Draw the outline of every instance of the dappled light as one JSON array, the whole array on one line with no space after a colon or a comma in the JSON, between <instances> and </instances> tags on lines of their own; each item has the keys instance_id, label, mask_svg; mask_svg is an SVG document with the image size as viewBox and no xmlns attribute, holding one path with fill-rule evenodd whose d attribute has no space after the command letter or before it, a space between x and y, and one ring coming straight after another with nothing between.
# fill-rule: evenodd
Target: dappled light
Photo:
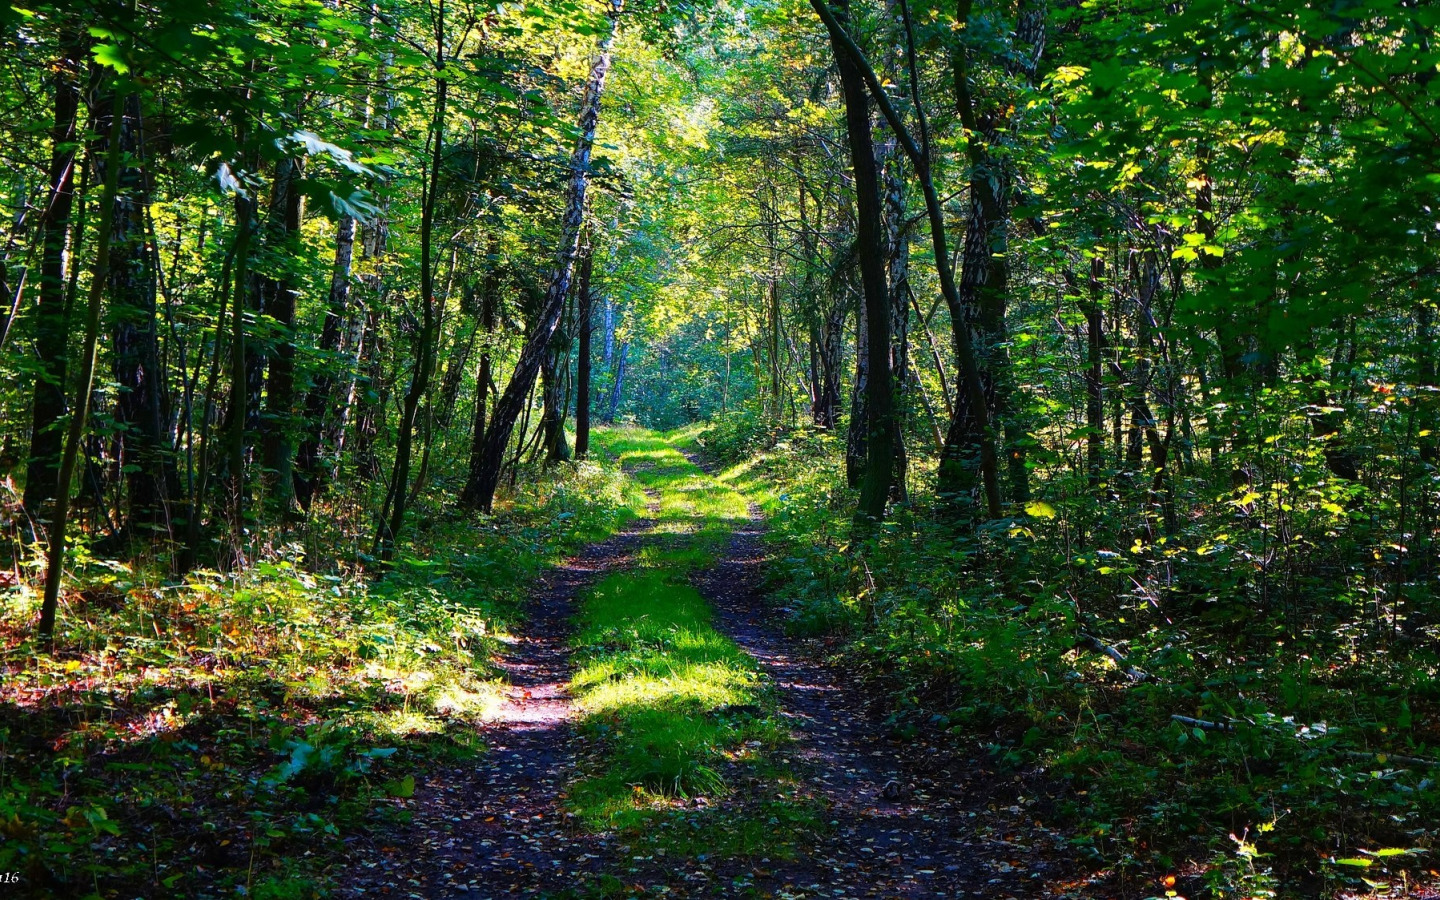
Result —
<instances>
[{"instance_id":1,"label":"dappled light","mask_svg":"<svg viewBox=\"0 0 1440 900\"><path fill-rule=\"evenodd\" d=\"M1440 2L1425 0L521 0L31 0L0 3L0 664L0 898L370 900L376 897L1119 900L1386 900L1440 898Z\"/></svg>"}]
</instances>

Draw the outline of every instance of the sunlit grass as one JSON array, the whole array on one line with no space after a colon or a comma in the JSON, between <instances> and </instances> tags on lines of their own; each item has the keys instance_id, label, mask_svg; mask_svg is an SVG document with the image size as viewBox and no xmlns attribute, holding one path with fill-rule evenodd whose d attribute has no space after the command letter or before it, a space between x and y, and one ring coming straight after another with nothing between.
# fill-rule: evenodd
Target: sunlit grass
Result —
<instances>
[{"instance_id":1,"label":"sunlit grass","mask_svg":"<svg viewBox=\"0 0 1440 900\"><path fill-rule=\"evenodd\" d=\"M774 699L753 658L713 627L711 607L688 582L687 575L713 564L737 524L751 516L746 498L707 475L660 435L629 429L606 432L597 441L650 496L654 523L652 542L637 554L633 569L607 577L585 596L574 636L578 665L571 687L583 716L582 729L603 748L603 761L569 791L569 805L591 829L618 831L633 840L675 853L732 856L763 852L780 859L793 853L801 837L818 828L817 804L786 787L788 778L769 762L769 752L790 738L774 714ZM686 801L703 796L715 801L733 794L738 779L765 783L764 796L790 798L757 805L748 797L737 805L690 807Z\"/></svg>"}]
</instances>

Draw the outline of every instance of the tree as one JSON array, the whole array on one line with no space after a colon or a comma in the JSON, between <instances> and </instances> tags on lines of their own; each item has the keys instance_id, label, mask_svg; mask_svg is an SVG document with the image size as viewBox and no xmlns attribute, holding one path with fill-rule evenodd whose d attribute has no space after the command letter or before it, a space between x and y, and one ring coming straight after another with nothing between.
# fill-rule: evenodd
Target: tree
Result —
<instances>
[{"instance_id":1,"label":"tree","mask_svg":"<svg viewBox=\"0 0 1440 900\"><path fill-rule=\"evenodd\" d=\"M570 173L553 273L535 324L527 337L506 389L495 405L492 418L486 429L484 447L472 486L467 486L466 500L473 507L489 513L492 508L501 468L515 423L526 400L561 319L578 248L590 175L590 163L602 96L622 8L619 0L611 0L607 14L608 26L603 33L587 79L577 130L579 134L570 164Z\"/></svg>"}]
</instances>

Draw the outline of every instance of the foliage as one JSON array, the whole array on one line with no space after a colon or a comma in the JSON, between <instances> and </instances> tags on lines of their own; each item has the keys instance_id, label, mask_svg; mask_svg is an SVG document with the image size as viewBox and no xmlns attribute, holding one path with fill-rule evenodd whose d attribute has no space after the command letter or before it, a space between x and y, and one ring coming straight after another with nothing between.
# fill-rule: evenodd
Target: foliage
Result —
<instances>
[{"instance_id":1,"label":"foliage","mask_svg":"<svg viewBox=\"0 0 1440 900\"><path fill-rule=\"evenodd\" d=\"M1436 659L1426 647L1366 636L1370 603L1349 601L1346 584L1333 582L1324 618L1297 631L1284 604L1258 615L1261 584L1236 577L1237 560L1259 552L1267 539L1262 523L1236 523L1232 503L1197 508L1181 539L1098 553L1072 550L1080 527L1094 529L1097 512L1081 499L1052 506L1048 517L1017 518L973 534L956 533L935 508L920 504L868 546L852 545L834 523L851 502L836 465L834 441L799 430L758 455L742 458L721 477L770 510L778 597L798 634L842 636L847 657L892 694L898 731L940 731L1019 770L1043 774L1080 852L1107 866L1171 872L1186 860L1205 860L1214 889L1228 891L1268 883L1285 895L1353 882L1365 867L1343 859L1406 861L1431 845L1438 808L1433 776ZM1145 679L1135 682L1086 645L1087 634L1120 648ZM709 445L747 446L731 423L701 437ZM1275 504L1255 517L1290 514ZM819 453L829 453L830 466L814 465Z\"/></svg>"},{"instance_id":2,"label":"foliage","mask_svg":"<svg viewBox=\"0 0 1440 900\"><path fill-rule=\"evenodd\" d=\"M144 571L102 562L79 574L85 605L62 618L62 657L42 655L25 634L33 603L17 588L6 597L4 681L0 691L0 726L6 763L0 781L0 867L17 873L41 895L66 896L97 883L107 891L218 896L242 885L271 896L313 896L326 884L341 838L404 815L430 760L484 753L476 727L497 704L496 645L517 623L519 603L543 565L620 527L631 515L622 478L612 466L590 464L541 478L518 497L514 509L477 529L464 521L429 528L389 576L376 584L354 570L330 575L306 572L303 559L279 559L231 574L200 572L171 585Z\"/></svg>"}]
</instances>

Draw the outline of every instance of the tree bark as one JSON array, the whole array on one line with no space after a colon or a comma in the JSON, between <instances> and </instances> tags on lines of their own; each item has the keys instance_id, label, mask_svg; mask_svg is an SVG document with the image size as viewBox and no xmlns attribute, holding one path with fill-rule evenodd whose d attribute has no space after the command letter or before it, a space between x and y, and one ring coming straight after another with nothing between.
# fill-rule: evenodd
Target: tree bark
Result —
<instances>
[{"instance_id":1,"label":"tree bark","mask_svg":"<svg viewBox=\"0 0 1440 900\"><path fill-rule=\"evenodd\" d=\"M568 336L563 324L555 330L550 346L541 363L542 407L541 425L544 459L547 466L555 463L569 460L572 455L565 430L565 402L563 394L564 370L566 363Z\"/></svg>"},{"instance_id":2,"label":"tree bark","mask_svg":"<svg viewBox=\"0 0 1440 900\"><path fill-rule=\"evenodd\" d=\"M579 330L579 344L577 353L576 376L575 425L576 431L574 453L576 458L585 458L589 451L591 397L591 351L593 324L592 280L593 264L593 247L585 247L579 281L577 315Z\"/></svg>"},{"instance_id":3,"label":"tree bark","mask_svg":"<svg viewBox=\"0 0 1440 900\"><path fill-rule=\"evenodd\" d=\"M420 228L420 265L422 322L415 349L415 359L409 387L404 398L397 437L394 463L387 502L383 504L375 541L376 553L384 564L394 559L396 541L402 528L409 498L409 480L414 432L421 401L425 397L434 366L435 345L438 334L437 305L435 294L433 252L433 234L444 148L444 133L447 115L448 83L445 71L443 19L437 24L435 68L435 96L431 130L431 157L422 195L422 210Z\"/></svg>"},{"instance_id":4,"label":"tree bark","mask_svg":"<svg viewBox=\"0 0 1440 900\"><path fill-rule=\"evenodd\" d=\"M481 290L480 329L482 333L481 354L475 379L475 408L472 423L472 436L469 463L469 476L461 498L462 505L474 506L474 493L478 488L484 457L484 441L487 424L488 399L492 380L492 344L498 309L499 271L496 259L498 252L498 241L492 240L489 266Z\"/></svg>"},{"instance_id":5,"label":"tree bark","mask_svg":"<svg viewBox=\"0 0 1440 900\"><path fill-rule=\"evenodd\" d=\"M115 403L115 417L118 428L117 454L128 490L127 514L121 533L131 538L151 529L170 530L170 504L178 494L179 482L164 423L165 385L159 354L156 318L157 276L145 221L150 196L143 143L140 96L133 94L112 100L109 114L121 117L118 150L129 163L122 166L116 198L108 212L111 218L111 263L108 275L112 321L112 368L119 388Z\"/></svg>"},{"instance_id":6,"label":"tree bark","mask_svg":"<svg viewBox=\"0 0 1440 900\"><path fill-rule=\"evenodd\" d=\"M623 386L627 368L628 342L623 341L618 344L615 353L613 371L613 377L607 405L606 423L613 425L616 421L623 393Z\"/></svg>"},{"instance_id":7,"label":"tree bark","mask_svg":"<svg viewBox=\"0 0 1440 900\"><path fill-rule=\"evenodd\" d=\"M951 267L942 210L930 171L929 127L919 99L918 77L907 3L901 0L902 14L905 18L908 67L910 71L911 93L920 128L921 142L917 143L904 125L863 53L846 32L823 0L811 0L812 5L825 23L833 42L842 45L856 64L870 93L910 159L923 191L941 289L954 319L960 316L960 302ZM981 443L979 463L988 512L993 517L1000 517L1002 510L998 477L998 467L978 359L967 329L957 328L953 330L957 358L960 364L963 387L978 410L986 439Z\"/></svg>"},{"instance_id":8,"label":"tree bark","mask_svg":"<svg viewBox=\"0 0 1440 900\"><path fill-rule=\"evenodd\" d=\"M328 303L318 347L321 369L306 396L304 418L305 433L296 456L294 475L295 496L302 509L308 511L314 497L323 490L326 468L322 463L329 423L338 415L341 398L337 396L336 368L339 364L347 323L351 318L350 301L356 220L349 215L341 217L338 224Z\"/></svg>"},{"instance_id":9,"label":"tree bark","mask_svg":"<svg viewBox=\"0 0 1440 900\"><path fill-rule=\"evenodd\" d=\"M58 473L47 553L47 569L37 633L42 641L49 642L53 635L67 547L67 532L71 487L81 444L84 438L93 386L104 291L108 282L113 216L101 215L97 231L95 256L89 292L80 370L74 407L69 423ZM112 110L107 142L106 165L100 209L111 210L117 197L122 155L119 151L122 117Z\"/></svg>"},{"instance_id":10,"label":"tree bark","mask_svg":"<svg viewBox=\"0 0 1440 900\"><path fill-rule=\"evenodd\" d=\"M286 272L270 282L266 311L279 327L278 338L269 355L262 448L263 464L268 480L268 494L271 508L283 515L288 512L294 498L295 410L295 318L298 290L289 271L289 261L297 256L303 206L297 183L303 174L303 161L298 158L287 158L278 163L272 207L280 212L271 237L285 262Z\"/></svg>"},{"instance_id":11,"label":"tree bark","mask_svg":"<svg viewBox=\"0 0 1440 900\"><path fill-rule=\"evenodd\" d=\"M866 407L866 461L856 518L877 522L883 519L892 483L894 458L893 435L893 410L894 392L889 359L890 341L890 316L878 170L865 83L858 61L847 50L843 42L832 33L832 45L845 102L847 136L850 147L856 197L856 242L861 278L867 365L865 399ZM842 30L848 17L848 0L842 0L836 7L835 18ZM814 0L823 5L827 0Z\"/></svg>"},{"instance_id":12,"label":"tree bark","mask_svg":"<svg viewBox=\"0 0 1440 900\"><path fill-rule=\"evenodd\" d=\"M966 329L980 359L983 397L959 396L942 457L939 482L941 491L963 496L975 490L979 447L988 440L976 405L985 403L985 417L1001 423L1012 501L1023 504L1029 498L1028 473L1025 461L1026 438L1018 414L1005 319L1008 296L1008 253L1009 197L1014 176L1006 160L991 150L1000 137L1006 113L995 111L981 115L969 87L964 46L953 47L956 109L969 134L971 210L965 237L959 292L958 321L952 309L952 327ZM1031 71L1043 44L1043 14L1033 6L1021 10L1009 69L1012 76L1025 66L1014 61L1028 58Z\"/></svg>"},{"instance_id":13,"label":"tree bark","mask_svg":"<svg viewBox=\"0 0 1440 900\"><path fill-rule=\"evenodd\" d=\"M870 362L871 358L866 304L863 298L856 304L855 371L852 385L851 406L846 446L846 476L849 487L858 488L863 480L869 447L868 408Z\"/></svg>"}]
</instances>

